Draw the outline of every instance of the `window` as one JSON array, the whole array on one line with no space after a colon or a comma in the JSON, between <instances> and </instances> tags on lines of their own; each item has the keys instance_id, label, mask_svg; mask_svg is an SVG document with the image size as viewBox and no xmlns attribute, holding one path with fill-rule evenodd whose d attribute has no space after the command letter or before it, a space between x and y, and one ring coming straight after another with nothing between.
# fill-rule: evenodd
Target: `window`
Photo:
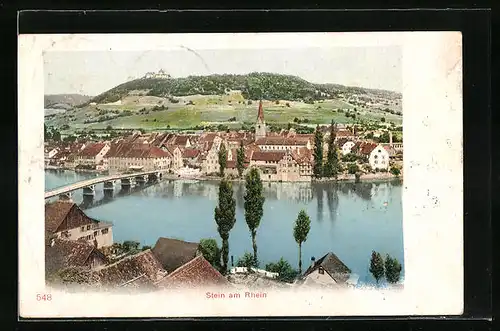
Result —
<instances>
[{"instance_id":1,"label":"window","mask_svg":"<svg viewBox=\"0 0 500 331\"><path fill-rule=\"evenodd\" d=\"M373 162L376 164L378 164L378 161L376 160Z\"/></svg>"},{"instance_id":2,"label":"window","mask_svg":"<svg viewBox=\"0 0 500 331\"><path fill-rule=\"evenodd\" d=\"M98 231L94 231L94 237L97 237L98 235Z\"/></svg>"},{"instance_id":3,"label":"window","mask_svg":"<svg viewBox=\"0 0 500 331\"><path fill-rule=\"evenodd\" d=\"M90 230L91 229L91 225L87 225L87 230Z\"/></svg>"},{"instance_id":4,"label":"window","mask_svg":"<svg viewBox=\"0 0 500 331\"><path fill-rule=\"evenodd\" d=\"M323 267L319 267L318 271L320 275L321 274L324 274L324 270Z\"/></svg>"},{"instance_id":5,"label":"window","mask_svg":"<svg viewBox=\"0 0 500 331\"><path fill-rule=\"evenodd\" d=\"M107 228L101 230L101 234L103 235L107 234L109 229Z\"/></svg>"},{"instance_id":6,"label":"window","mask_svg":"<svg viewBox=\"0 0 500 331\"><path fill-rule=\"evenodd\" d=\"M374 155L374 159L377 159L378 157L378 155Z\"/></svg>"},{"instance_id":7,"label":"window","mask_svg":"<svg viewBox=\"0 0 500 331\"><path fill-rule=\"evenodd\" d=\"M80 229L81 232L84 232L85 230L85 226L82 226Z\"/></svg>"}]
</instances>

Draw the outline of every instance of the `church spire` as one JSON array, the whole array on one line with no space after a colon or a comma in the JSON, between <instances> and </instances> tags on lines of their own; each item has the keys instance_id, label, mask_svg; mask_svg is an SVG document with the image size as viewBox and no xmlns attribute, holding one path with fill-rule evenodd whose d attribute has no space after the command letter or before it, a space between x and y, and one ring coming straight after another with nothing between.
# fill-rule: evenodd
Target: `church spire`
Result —
<instances>
[{"instance_id":1,"label":"church spire","mask_svg":"<svg viewBox=\"0 0 500 331\"><path fill-rule=\"evenodd\" d=\"M260 100L259 103L258 113L257 120L261 122L264 122L264 117L262 104L262 100Z\"/></svg>"}]
</instances>

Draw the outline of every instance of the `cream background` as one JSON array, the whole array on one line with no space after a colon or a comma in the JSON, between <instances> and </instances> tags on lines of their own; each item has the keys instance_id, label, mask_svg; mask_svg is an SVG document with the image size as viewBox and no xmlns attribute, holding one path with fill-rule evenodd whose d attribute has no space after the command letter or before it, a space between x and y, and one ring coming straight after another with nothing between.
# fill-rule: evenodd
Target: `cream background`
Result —
<instances>
[{"instance_id":1,"label":"cream background","mask_svg":"<svg viewBox=\"0 0 500 331\"><path fill-rule=\"evenodd\" d=\"M463 308L463 247L462 102L462 83L461 34L457 32L396 32L386 33L203 34L85 35L19 35L19 108L18 112L19 138L19 310L22 317L179 317L202 316L298 316L421 315L461 314ZM159 49L167 50L178 49L181 45L193 49L331 47L398 45L403 46L404 165L403 220L405 255L405 276L404 289L399 291L363 289L342 290L328 293L316 291L268 292L268 299L209 300L200 292L165 293L128 295L95 293L73 294L52 291L52 302L37 301L35 295L49 293L44 284L44 213L43 95L44 91L43 52L49 51L108 50L117 51Z\"/></svg>"}]
</instances>

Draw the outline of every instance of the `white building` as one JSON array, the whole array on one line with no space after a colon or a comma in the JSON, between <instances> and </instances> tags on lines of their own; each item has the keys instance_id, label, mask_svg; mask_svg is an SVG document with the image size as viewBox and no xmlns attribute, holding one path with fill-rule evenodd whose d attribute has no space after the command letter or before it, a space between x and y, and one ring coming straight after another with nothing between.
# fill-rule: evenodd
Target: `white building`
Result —
<instances>
[{"instance_id":1,"label":"white building","mask_svg":"<svg viewBox=\"0 0 500 331\"><path fill-rule=\"evenodd\" d=\"M334 253L330 252L316 261L312 257L312 265L308 268L304 274L304 283L310 283L326 286L331 286L346 285L351 276L351 271Z\"/></svg>"},{"instance_id":2,"label":"white building","mask_svg":"<svg viewBox=\"0 0 500 331\"><path fill-rule=\"evenodd\" d=\"M356 144L352 141L346 141L341 147L341 151L342 155L346 155L350 153L351 153L352 147L356 146L354 145Z\"/></svg>"}]
</instances>

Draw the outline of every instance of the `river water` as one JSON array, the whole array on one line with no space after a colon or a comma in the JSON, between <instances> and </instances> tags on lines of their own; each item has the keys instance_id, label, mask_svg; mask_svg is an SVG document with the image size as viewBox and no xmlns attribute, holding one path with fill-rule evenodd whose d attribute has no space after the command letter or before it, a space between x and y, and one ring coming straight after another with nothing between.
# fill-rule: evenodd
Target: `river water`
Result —
<instances>
[{"instance_id":1,"label":"river water","mask_svg":"<svg viewBox=\"0 0 500 331\"><path fill-rule=\"evenodd\" d=\"M334 253L359 277L359 283L374 283L368 268L372 249L395 257L402 263L404 276L402 213L402 187L399 181L382 182L343 183L264 183L265 204L263 218L257 232L258 256L262 266L283 257L294 266L298 267L298 247L293 237L293 224L300 210L305 209L311 219L311 229L302 249L303 270L307 268L313 255L317 259L330 251ZM152 247L160 236L196 242L203 238L215 238L220 241L213 215L217 202L218 182L173 180L159 183L128 195L118 196L107 202L85 209L86 213L93 218L114 223L113 231L114 241L134 240ZM235 260L246 252L252 252L251 236L245 221L243 203L244 183L234 183L237 220L229 239L230 253ZM87 174L78 174L68 171L58 173L45 171L45 186L47 190L96 176ZM97 186L94 201L102 201L104 195L102 184ZM74 193L73 200L77 203L84 201L81 190Z\"/></svg>"}]
</instances>

